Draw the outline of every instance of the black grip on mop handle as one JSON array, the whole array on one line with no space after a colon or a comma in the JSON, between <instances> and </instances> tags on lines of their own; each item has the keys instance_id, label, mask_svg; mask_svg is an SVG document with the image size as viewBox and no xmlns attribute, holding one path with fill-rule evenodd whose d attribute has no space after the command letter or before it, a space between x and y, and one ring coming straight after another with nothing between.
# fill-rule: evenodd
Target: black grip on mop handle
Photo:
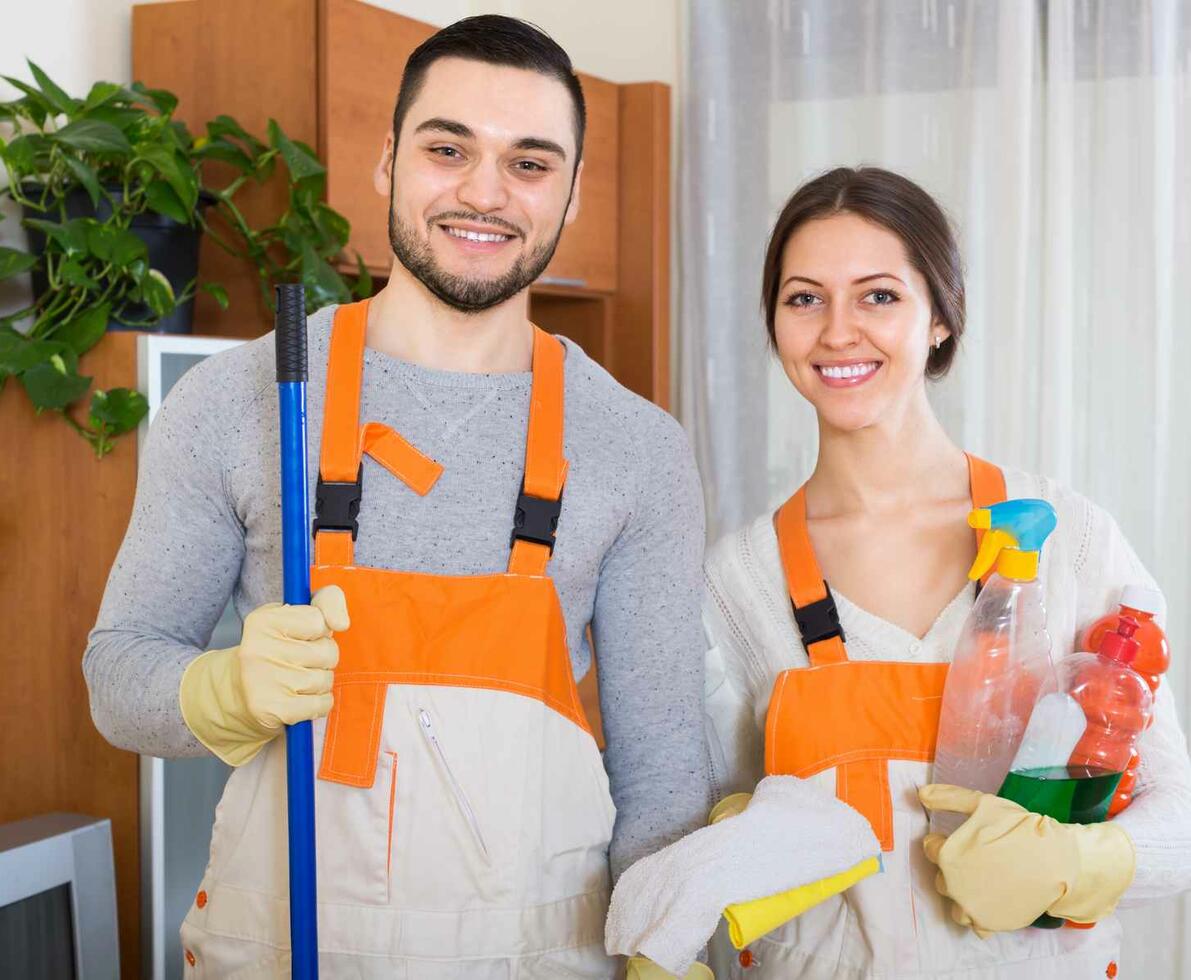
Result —
<instances>
[{"instance_id":1,"label":"black grip on mop handle","mask_svg":"<svg viewBox=\"0 0 1191 980\"><path fill-rule=\"evenodd\" d=\"M298 282L275 285L276 308L275 321L276 369L278 382L306 382L308 370L304 286Z\"/></svg>"}]
</instances>

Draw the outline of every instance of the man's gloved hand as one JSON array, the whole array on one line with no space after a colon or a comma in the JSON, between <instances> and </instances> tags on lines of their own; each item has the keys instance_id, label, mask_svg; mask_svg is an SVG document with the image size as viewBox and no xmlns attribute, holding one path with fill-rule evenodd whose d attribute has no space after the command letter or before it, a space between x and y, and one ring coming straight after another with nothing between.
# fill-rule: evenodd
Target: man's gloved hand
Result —
<instances>
[{"instance_id":1,"label":"man's gloved hand","mask_svg":"<svg viewBox=\"0 0 1191 980\"><path fill-rule=\"evenodd\" d=\"M268 603L257 608L245 618L240 646L206 652L191 662L182 676L179 698L183 719L197 739L227 764L237 766L247 763L287 725L324 716L331 712L333 671L338 661L338 648L332 632L347 630L350 624L344 593L337 585L318 590L307 607Z\"/></svg>"},{"instance_id":2,"label":"man's gloved hand","mask_svg":"<svg viewBox=\"0 0 1191 980\"><path fill-rule=\"evenodd\" d=\"M982 938L991 933L1027 927L1044 912L1080 923L1092 923L1110 914L1133 879L1136 857L1128 833L1111 822L1086 825L1063 824L1049 817L1031 813L1012 801L957 786L935 784L921 787L918 794L925 808L971 815L950 837L932 833L923 840L926 857L941 868L935 883L939 891L953 901L952 916L960 925L971 925Z\"/></svg>"},{"instance_id":3,"label":"man's gloved hand","mask_svg":"<svg viewBox=\"0 0 1191 980\"><path fill-rule=\"evenodd\" d=\"M637 956L628 959L626 980L672 980L676 976L645 957ZM695 962L681 980L714 980L714 975L710 968L703 963Z\"/></svg>"}]
</instances>

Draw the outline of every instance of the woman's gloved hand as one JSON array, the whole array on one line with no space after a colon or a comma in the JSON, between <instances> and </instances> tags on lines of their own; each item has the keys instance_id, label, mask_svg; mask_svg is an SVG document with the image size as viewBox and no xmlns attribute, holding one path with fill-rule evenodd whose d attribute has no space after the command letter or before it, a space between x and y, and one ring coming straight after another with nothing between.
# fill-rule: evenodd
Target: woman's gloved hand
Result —
<instances>
[{"instance_id":1,"label":"woman's gloved hand","mask_svg":"<svg viewBox=\"0 0 1191 980\"><path fill-rule=\"evenodd\" d=\"M612 897L606 925L606 948L610 955L644 955L674 974L682 977L714 932L726 907L781 893L789 889L836 875L879 853L880 847L866 818L824 789L792 776L771 776L761 780L743 812L692 833L660 851L636 862L621 875Z\"/></svg>"},{"instance_id":2,"label":"woman's gloved hand","mask_svg":"<svg viewBox=\"0 0 1191 980\"><path fill-rule=\"evenodd\" d=\"M635 956L628 960L626 976L626 980L672 980L676 976L645 957ZM681 979L683 980L715 980L714 975L710 968L703 963L695 962Z\"/></svg>"},{"instance_id":3,"label":"woman's gloved hand","mask_svg":"<svg viewBox=\"0 0 1191 980\"><path fill-rule=\"evenodd\" d=\"M245 618L240 645L231 648L208 651L191 662L183 674L178 698L184 720L197 739L227 764L237 766L247 763L287 725L324 716L331 712L333 671L338 661L338 647L331 634L348 629L350 623L344 593L337 585L320 589L307 605L298 606L269 603L257 608Z\"/></svg>"},{"instance_id":4,"label":"woman's gloved hand","mask_svg":"<svg viewBox=\"0 0 1191 980\"><path fill-rule=\"evenodd\" d=\"M953 901L952 916L960 925L970 925L982 938L991 933L1025 928L1044 913L1082 923L1092 923L1110 914L1133 879L1136 858L1132 842L1125 831L1111 822L1086 825L1063 824L1049 817L1031 813L1014 802L970 789L935 783L919 789L919 797L925 808L971 815L950 837L932 833L924 839L925 856L940 868L936 883L938 890Z\"/></svg>"}]
</instances>

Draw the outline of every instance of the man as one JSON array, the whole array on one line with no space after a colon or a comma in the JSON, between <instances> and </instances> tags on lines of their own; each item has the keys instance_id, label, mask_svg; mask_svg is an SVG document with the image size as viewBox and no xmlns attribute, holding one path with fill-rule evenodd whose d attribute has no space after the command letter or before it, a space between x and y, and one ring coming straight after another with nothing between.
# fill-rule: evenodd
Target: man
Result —
<instances>
[{"instance_id":1,"label":"man","mask_svg":"<svg viewBox=\"0 0 1191 980\"><path fill-rule=\"evenodd\" d=\"M389 201L392 277L372 302L321 311L309 319L311 472L319 475L311 606L281 607L277 425L271 336L210 358L181 378L149 433L134 510L84 661L96 724L112 743L132 751L173 757L213 752L235 767L216 817L210 863L182 932L193 975L211 977L288 975L283 724L314 718L321 963L325 976L442 978L610 976L616 967L603 953L603 923L612 873L701 825L710 803L702 724L701 558L704 530L698 479L684 434L669 416L619 386L577 347L532 327L527 293L579 209L585 115L582 92L566 53L538 29L507 17L483 16L460 21L429 38L410 58L373 184ZM587 625L599 650L607 775L578 703L573 682L590 668ZM238 647L203 652L229 594L245 622Z\"/></svg>"}]
</instances>

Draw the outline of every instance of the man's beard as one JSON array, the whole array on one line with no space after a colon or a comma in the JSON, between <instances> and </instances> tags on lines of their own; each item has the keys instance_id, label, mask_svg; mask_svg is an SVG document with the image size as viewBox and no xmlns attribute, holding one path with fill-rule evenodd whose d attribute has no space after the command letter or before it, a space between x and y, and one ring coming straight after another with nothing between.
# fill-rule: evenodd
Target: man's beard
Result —
<instances>
[{"instance_id":1,"label":"man's beard","mask_svg":"<svg viewBox=\"0 0 1191 980\"><path fill-rule=\"evenodd\" d=\"M429 243L418 238L413 228L397 218L391 195L388 228L391 247L398 261L424 286L443 303L463 313L478 313L503 303L533 283L547 267L556 249L562 230L562 223L553 237L537 246L532 252L521 254L508 271L494 278L474 278L446 272L436 261ZM436 216L429 224L431 228L439 221L446 219L463 220L480 224L491 224L496 232L512 232L518 237L523 237L519 229L506 222L497 222L478 214L452 212Z\"/></svg>"}]
</instances>

